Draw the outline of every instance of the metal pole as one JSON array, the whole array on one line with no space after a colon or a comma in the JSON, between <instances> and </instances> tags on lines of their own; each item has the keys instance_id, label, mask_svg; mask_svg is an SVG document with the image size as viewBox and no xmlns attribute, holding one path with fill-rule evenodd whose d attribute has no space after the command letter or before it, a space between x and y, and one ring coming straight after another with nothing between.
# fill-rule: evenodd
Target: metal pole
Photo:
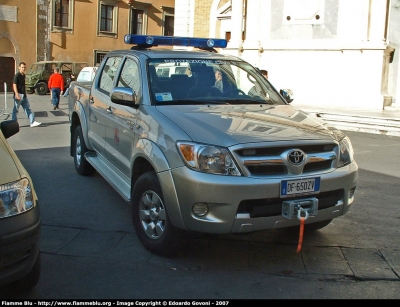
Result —
<instances>
[{"instance_id":1,"label":"metal pole","mask_svg":"<svg viewBox=\"0 0 400 307\"><path fill-rule=\"evenodd\" d=\"M4 109L0 111L0 115L9 115L11 114L8 109L7 104L7 86L6 82L4 82L4 86L5 102L5 107Z\"/></svg>"}]
</instances>

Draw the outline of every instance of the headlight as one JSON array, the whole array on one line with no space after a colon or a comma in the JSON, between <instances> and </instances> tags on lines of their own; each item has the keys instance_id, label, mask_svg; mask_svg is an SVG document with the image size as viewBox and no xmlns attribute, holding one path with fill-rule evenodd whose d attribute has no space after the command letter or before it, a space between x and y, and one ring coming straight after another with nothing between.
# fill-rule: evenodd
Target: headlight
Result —
<instances>
[{"instance_id":1,"label":"headlight","mask_svg":"<svg viewBox=\"0 0 400 307\"><path fill-rule=\"evenodd\" d=\"M0 185L0 218L4 218L22 213L32 208L34 203L32 193L31 186L28 179L25 178L18 181L8 184Z\"/></svg>"},{"instance_id":2,"label":"headlight","mask_svg":"<svg viewBox=\"0 0 400 307\"><path fill-rule=\"evenodd\" d=\"M216 146L200 144L190 143L177 143L178 149L184 161L189 168L202 172L222 175L241 176L241 175L232 158L229 152L226 148Z\"/></svg>"},{"instance_id":3,"label":"headlight","mask_svg":"<svg viewBox=\"0 0 400 307\"><path fill-rule=\"evenodd\" d=\"M351 163L353 160L354 153L352 145L349 138L348 137L344 137L339 143L339 156L338 167L342 167L346 165Z\"/></svg>"}]
</instances>

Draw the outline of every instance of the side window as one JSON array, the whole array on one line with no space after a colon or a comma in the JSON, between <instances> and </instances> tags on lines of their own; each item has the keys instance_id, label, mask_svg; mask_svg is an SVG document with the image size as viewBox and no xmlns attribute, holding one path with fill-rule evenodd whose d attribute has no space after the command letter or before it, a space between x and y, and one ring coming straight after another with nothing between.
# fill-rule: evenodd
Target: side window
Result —
<instances>
[{"instance_id":1,"label":"side window","mask_svg":"<svg viewBox=\"0 0 400 307\"><path fill-rule=\"evenodd\" d=\"M105 64L104 68L101 73L99 88L103 91L107 93L111 93L112 90L116 72L118 68L121 61L121 57L112 57L108 58Z\"/></svg>"},{"instance_id":2,"label":"side window","mask_svg":"<svg viewBox=\"0 0 400 307\"><path fill-rule=\"evenodd\" d=\"M102 36L116 37L117 32L118 12L118 1L104 0L99 0L98 30L98 34Z\"/></svg>"},{"instance_id":3,"label":"side window","mask_svg":"<svg viewBox=\"0 0 400 307\"><path fill-rule=\"evenodd\" d=\"M66 64L62 64L61 70L64 74L64 72L68 72L68 73L72 72L72 63L64 63Z\"/></svg>"},{"instance_id":4,"label":"side window","mask_svg":"<svg viewBox=\"0 0 400 307\"><path fill-rule=\"evenodd\" d=\"M52 74L54 71L55 67L57 67L57 65L53 63L47 63L45 67L45 71L46 71L50 74Z\"/></svg>"},{"instance_id":5,"label":"side window","mask_svg":"<svg viewBox=\"0 0 400 307\"><path fill-rule=\"evenodd\" d=\"M63 64L62 63L61 70L62 76L64 77L64 81L65 80L69 77L72 72L72 65L71 63L65 64L67 63Z\"/></svg>"},{"instance_id":6,"label":"side window","mask_svg":"<svg viewBox=\"0 0 400 307\"><path fill-rule=\"evenodd\" d=\"M140 89L140 82L139 69L137 63L132 59L128 58L125 62L125 63L122 69L120 77L118 81L118 87L128 87L132 88L135 92L137 95Z\"/></svg>"},{"instance_id":7,"label":"side window","mask_svg":"<svg viewBox=\"0 0 400 307\"><path fill-rule=\"evenodd\" d=\"M163 21L162 28L162 32L164 36L173 36L174 34L174 8L165 6L161 6L162 11L162 17Z\"/></svg>"},{"instance_id":8,"label":"side window","mask_svg":"<svg viewBox=\"0 0 400 307\"><path fill-rule=\"evenodd\" d=\"M95 66L99 65L108 52L109 51L103 51L95 50L94 53L94 62Z\"/></svg>"},{"instance_id":9,"label":"side window","mask_svg":"<svg viewBox=\"0 0 400 307\"><path fill-rule=\"evenodd\" d=\"M101 5L101 12L100 27L100 31L104 31L111 32L113 31L113 11L114 7L109 5Z\"/></svg>"},{"instance_id":10,"label":"side window","mask_svg":"<svg viewBox=\"0 0 400 307\"><path fill-rule=\"evenodd\" d=\"M132 19L131 30L131 34L145 34L144 29L144 10L134 9L132 9Z\"/></svg>"},{"instance_id":11,"label":"side window","mask_svg":"<svg viewBox=\"0 0 400 307\"><path fill-rule=\"evenodd\" d=\"M164 21L164 36L173 36L174 34L174 16L168 15L166 15Z\"/></svg>"},{"instance_id":12,"label":"side window","mask_svg":"<svg viewBox=\"0 0 400 307\"><path fill-rule=\"evenodd\" d=\"M66 29L72 30L73 10L73 1L71 0L52 0L52 13L53 11L52 18L52 30L56 32L63 31Z\"/></svg>"}]
</instances>

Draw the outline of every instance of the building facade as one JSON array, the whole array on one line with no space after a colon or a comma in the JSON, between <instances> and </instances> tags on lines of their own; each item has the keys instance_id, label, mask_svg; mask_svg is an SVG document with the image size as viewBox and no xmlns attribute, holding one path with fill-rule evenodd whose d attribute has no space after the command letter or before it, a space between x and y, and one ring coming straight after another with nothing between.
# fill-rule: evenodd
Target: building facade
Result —
<instances>
[{"instance_id":1,"label":"building facade","mask_svg":"<svg viewBox=\"0 0 400 307\"><path fill-rule=\"evenodd\" d=\"M400 0L175 0L93 0L89 1L73 0L0 0L0 91L4 91L4 81L8 85L6 90L11 91L12 79L20 61L25 61L29 67L32 63L42 60L55 60L87 62L89 66L96 66L109 50L128 48L123 42L123 36L127 33L228 38L228 47L220 52L240 56L255 66L269 71L270 80L278 88L291 88L296 96L293 104L316 106L346 107L368 109L380 109L399 105L400 81Z\"/></svg>"},{"instance_id":2,"label":"building facade","mask_svg":"<svg viewBox=\"0 0 400 307\"><path fill-rule=\"evenodd\" d=\"M296 96L293 105L297 104L314 106L350 107L368 109L382 109L396 103L400 86L399 68L400 0L219 0L175 0L175 36L204 36L229 39L228 48L220 51L243 58L255 66L269 71L269 79L278 88L291 88Z\"/></svg>"},{"instance_id":3,"label":"building facade","mask_svg":"<svg viewBox=\"0 0 400 307\"><path fill-rule=\"evenodd\" d=\"M0 92L3 92L5 88L4 84L6 84L7 90L12 92L12 82L14 74L18 71L18 66L21 61L25 62L29 65L37 60L37 55L41 53L38 49L42 48L46 38L41 36L46 32L44 30L46 26L42 21L37 20L37 16L43 16L45 12L40 12L38 7L36 1L16 0L0 0Z\"/></svg>"},{"instance_id":4,"label":"building facade","mask_svg":"<svg viewBox=\"0 0 400 307\"><path fill-rule=\"evenodd\" d=\"M87 62L89 66L97 66L107 52L116 49L125 49L129 48L123 41L124 35L130 33L135 34L174 35L174 0L150 0L146 1L122 0L93 0L89 1L71 0L0 0L0 91L4 91L3 84L7 83L7 91L12 91L12 79L14 74L18 69L19 61L25 61L29 68L33 62L44 60L65 61Z\"/></svg>"}]
</instances>

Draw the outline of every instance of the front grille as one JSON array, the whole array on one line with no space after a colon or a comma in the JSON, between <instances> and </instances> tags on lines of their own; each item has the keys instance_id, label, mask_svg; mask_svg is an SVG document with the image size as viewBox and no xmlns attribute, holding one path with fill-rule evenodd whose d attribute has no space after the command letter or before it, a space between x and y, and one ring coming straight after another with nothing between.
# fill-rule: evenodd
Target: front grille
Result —
<instances>
[{"instance_id":1,"label":"front grille","mask_svg":"<svg viewBox=\"0 0 400 307\"><path fill-rule=\"evenodd\" d=\"M283 174L287 173L284 165L268 165L266 166L260 165L258 166L249 166L247 167L249 171L253 174L258 175L262 175L266 174L271 175L279 174Z\"/></svg>"},{"instance_id":2,"label":"front grille","mask_svg":"<svg viewBox=\"0 0 400 307\"><path fill-rule=\"evenodd\" d=\"M334 170L336 159L338 155L338 145L334 143L304 144L295 144L291 143L290 145L285 145L266 147L259 147L239 148L232 151L234 155L244 173L245 176L267 177L270 176L285 176L305 174L310 175ZM294 165L289 161L288 156L292 150L299 150L303 152L306 157L306 162L300 165Z\"/></svg>"},{"instance_id":3,"label":"front grille","mask_svg":"<svg viewBox=\"0 0 400 307\"><path fill-rule=\"evenodd\" d=\"M264 217L280 216L282 213L282 202L288 199L276 198L267 198L265 199L243 200L239 205L237 213L245 213L249 214L251 218ZM316 197L318 200L318 210L320 210L335 206L338 202L343 200L344 194L344 190L340 189L341 190L337 190L326 192L322 192L318 194L314 195L306 195L306 196L290 198L290 200L299 200L312 197Z\"/></svg>"},{"instance_id":4,"label":"front grille","mask_svg":"<svg viewBox=\"0 0 400 307\"><path fill-rule=\"evenodd\" d=\"M17 266L24 261L29 258L30 254L32 253L32 249L30 248L25 250L24 250L13 253L0 256L0 272L2 272L10 269L16 266Z\"/></svg>"}]
</instances>

